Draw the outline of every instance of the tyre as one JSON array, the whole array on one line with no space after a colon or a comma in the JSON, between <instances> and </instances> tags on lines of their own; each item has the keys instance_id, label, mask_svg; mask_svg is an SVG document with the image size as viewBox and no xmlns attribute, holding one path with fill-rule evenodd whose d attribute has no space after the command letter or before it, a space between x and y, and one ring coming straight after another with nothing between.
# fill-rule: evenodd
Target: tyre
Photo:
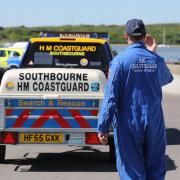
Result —
<instances>
[{"instance_id":1,"label":"tyre","mask_svg":"<svg viewBox=\"0 0 180 180\"><path fill-rule=\"evenodd\" d=\"M114 138L113 137L109 137L109 141L108 139L109 145L109 160L111 163L115 163L116 161L115 148L114 142Z\"/></svg>"},{"instance_id":2,"label":"tyre","mask_svg":"<svg viewBox=\"0 0 180 180\"><path fill-rule=\"evenodd\" d=\"M4 145L0 145L0 163L1 163L5 160L6 146Z\"/></svg>"}]
</instances>

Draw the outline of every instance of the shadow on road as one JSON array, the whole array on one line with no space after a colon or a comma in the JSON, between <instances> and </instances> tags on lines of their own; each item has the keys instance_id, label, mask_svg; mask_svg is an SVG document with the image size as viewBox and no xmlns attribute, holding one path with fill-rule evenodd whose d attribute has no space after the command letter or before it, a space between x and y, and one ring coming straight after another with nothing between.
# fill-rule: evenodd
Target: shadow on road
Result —
<instances>
[{"instance_id":1,"label":"shadow on road","mask_svg":"<svg viewBox=\"0 0 180 180\"><path fill-rule=\"evenodd\" d=\"M62 153L40 153L35 159L29 158L20 159L16 160L6 160L5 163L8 164L13 164L17 165L15 169L15 171L19 171L38 172L116 172L116 169L115 164L108 162L108 152L101 152L96 149L80 149L76 151L69 151ZM25 166L30 166L30 168L26 168Z\"/></svg>"},{"instance_id":2,"label":"shadow on road","mask_svg":"<svg viewBox=\"0 0 180 180\"><path fill-rule=\"evenodd\" d=\"M171 159L170 158L167 154L166 156L166 164L167 168L166 166L167 171L169 171L176 170L176 166L173 160Z\"/></svg>"},{"instance_id":3,"label":"shadow on road","mask_svg":"<svg viewBox=\"0 0 180 180\"><path fill-rule=\"evenodd\" d=\"M167 145L180 145L180 130L173 128L169 128L166 130L167 136Z\"/></svg>"},{"instance_id":4,"label":"shadow on road","mask_svg":"<svg viewBox=\"0 0 180 180\"><path fill-rule=\"evenodd\" d=\"M108 159L108 152L101 152L97 149L88 147L80 149L77 149L73 151L68 151L61 153L39 153L37 157L35 158L28 158L29 153L26 153L22 159L9 159L4 162L6 164L16 165L15 169L13 170L20 172L116 172L115 162L114 164L109 162ZM176 170L176 166L173 160L167 155L166 154L167 171L169 171Z\"/></svg>"}]
</instances>

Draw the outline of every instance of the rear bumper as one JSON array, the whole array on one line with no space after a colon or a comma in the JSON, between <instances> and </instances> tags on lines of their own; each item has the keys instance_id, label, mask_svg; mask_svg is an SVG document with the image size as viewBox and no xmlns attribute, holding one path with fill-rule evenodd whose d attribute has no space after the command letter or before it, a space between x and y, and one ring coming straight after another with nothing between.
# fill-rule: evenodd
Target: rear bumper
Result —
<instances>
[{"instance_id":1,"label":"rear bumper","mask_svg":"<svg viewBox=\"0 0 180 180\"><path fill-rule=\"evenodd\" d=\"M15 145L22 144L43 144L50 145L54 144L59 145L66 145L73 146L71 145L77 146L92 145L96 145L100 144L100 141L99 140L96 132L86 132L70 131L61 131L57 132L53 131L34 131L18 131L18 132L14 130L15 131L9 131L5 130L7 131L0 132L0 144L11 144Z\"/></svg>"}]
</instances>

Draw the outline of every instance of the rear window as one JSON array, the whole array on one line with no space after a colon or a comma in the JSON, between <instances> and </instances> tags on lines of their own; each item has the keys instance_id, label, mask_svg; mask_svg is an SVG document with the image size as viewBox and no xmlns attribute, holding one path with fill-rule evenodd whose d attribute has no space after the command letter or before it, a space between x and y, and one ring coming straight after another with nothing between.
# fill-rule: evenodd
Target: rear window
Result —
<instances>
[{"instance_id":1,"label":"rear window","mask_svg":"<svg viewBox=\"0 0 180 180\"><path fill-rule=\"evenodd\" d=\"M5 57L6 55L4 50L0 50L0 57Z\"/></svg>"},{"instance_id":2,"label":"rear window","mask_svg":"<svg viewBox=\"0 0 180 180\"><path fill-rule=\"evenodd\" d=\"M20 55L20 53L15 51L10 51L9 49L8 53L10 58L15 57L21 56Z\"/></svg>"},{"instance_id":3,"label":"rear window","mask_svg":"<svg viewBox=\"0 0 180 180\"><path fill-rule=\"evenodd\" d=\"M73 68L89 68L104 69L108 68L109 60L110 55L109 55L105 49L106 46L101 44L95 43L83 43L71 42L67 43L61 42L53 42L47 43L42 42L38 43L35 43L31 44L29 48L27 50L23 59L21 66L26 67L60 67L64 68L68 67Z\"/></svg>"}]
</instances>

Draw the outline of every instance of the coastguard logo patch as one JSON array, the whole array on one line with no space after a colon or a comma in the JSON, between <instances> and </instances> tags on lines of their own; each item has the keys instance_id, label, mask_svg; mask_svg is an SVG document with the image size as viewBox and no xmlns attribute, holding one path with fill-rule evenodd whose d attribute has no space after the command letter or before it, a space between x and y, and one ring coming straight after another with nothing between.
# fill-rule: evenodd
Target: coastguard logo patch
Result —
<instances>
[{"instance_id":1,"label":"coastguard logo patch","mask_svg":"<svg viewBox=\"0 0 180 180\"><path fill-rule=\"evenodd\" d=\"M91 91L96 92L98 92L100 87L99 83L97 82L92 82L91 85Z\"/></svg>"},{"instance_id":2,"label":"coastguard logo patch","mask_svg":"<svg viewBox=\"0 0 180 180\"><path fill-rule=\"evenodd\" d=\"M6 87L7 90L13 90L14 88L15 87L13 82L7 82L5 87Z\"/></svg>"}]
</instances>

